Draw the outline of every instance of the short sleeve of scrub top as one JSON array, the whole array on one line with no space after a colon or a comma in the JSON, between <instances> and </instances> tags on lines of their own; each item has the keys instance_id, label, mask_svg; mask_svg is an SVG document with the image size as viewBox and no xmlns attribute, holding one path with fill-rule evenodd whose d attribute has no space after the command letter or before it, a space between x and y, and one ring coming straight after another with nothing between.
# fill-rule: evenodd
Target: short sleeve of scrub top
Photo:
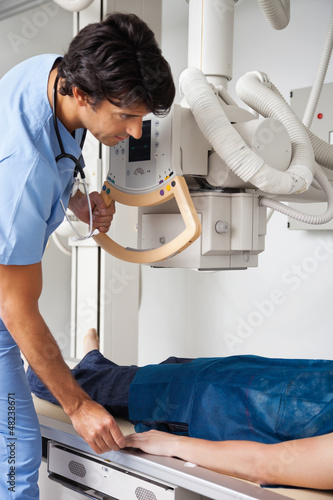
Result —
<instances>
[{"instance_id":1,"label":"short sleeve of scrub top","mask_svg":"<svg viewBox=\"0 0 333 500\"><path fill-rule=\"evenodd\" d=\"M62 56L49 54L31 58L10 70L0 81L0 92L1 96L0 111L0 198L1 202L0 219L0 264L26 265L40 262L49 237L63 220L64 216L60 201L67 207L73 183L74 162L65 158L56 163L55 158L60 152L54 128L52 110L47 94L47 87L49 74L57 58ZM66 151L79 159L81 153L80 146L58 119L59 130Z\"/></svg>"}]
</instances>

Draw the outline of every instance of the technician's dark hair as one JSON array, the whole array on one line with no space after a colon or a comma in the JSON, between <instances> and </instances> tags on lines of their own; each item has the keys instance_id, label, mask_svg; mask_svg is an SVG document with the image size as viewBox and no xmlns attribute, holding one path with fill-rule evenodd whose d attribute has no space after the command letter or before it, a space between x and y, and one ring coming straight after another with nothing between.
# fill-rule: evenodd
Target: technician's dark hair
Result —
<instances>
[{"instance_id":1,"label":"technician's dark hair","mask_svg":"<svg viewBox=\"0 0 333 500\"><path fill-rule=\"evenodd\" d=\"M58 67L58 74L60 78L60 85L59 92L63 95L73 96L73 87L77 87L88 95L89 103L94 107L105 99L118 106L128 108L139 105L146 105L149 111L157 115L164 115L169 112L175 96L175 88L170 67L167 61L163 57L154 35L146 23L134 14L113 13L109 15L101 22L88 25L75 36Z\"/></svg>"}]
</instances>

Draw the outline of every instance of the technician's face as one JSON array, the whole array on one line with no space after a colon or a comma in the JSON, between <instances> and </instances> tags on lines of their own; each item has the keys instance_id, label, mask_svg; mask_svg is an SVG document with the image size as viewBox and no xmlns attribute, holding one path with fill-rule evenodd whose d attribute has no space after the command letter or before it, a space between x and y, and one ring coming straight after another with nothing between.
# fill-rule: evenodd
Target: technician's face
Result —
<instances>
[{"instance_id":1,"label":"technician's face","mask_svg":"<svg viewBox=\"0 0 333 500\"><path fill-rule=\"evenodd\" d=\"M105 99L93 109L89 105L86 109L84 126L91 132L94 137L107 146L113 146L131 136L136 139L140 138L142 134L142 125L143 117L150 112L144 105L141 105L129 108L123 108L116 106Z\"/></svg>"}]
</instances>

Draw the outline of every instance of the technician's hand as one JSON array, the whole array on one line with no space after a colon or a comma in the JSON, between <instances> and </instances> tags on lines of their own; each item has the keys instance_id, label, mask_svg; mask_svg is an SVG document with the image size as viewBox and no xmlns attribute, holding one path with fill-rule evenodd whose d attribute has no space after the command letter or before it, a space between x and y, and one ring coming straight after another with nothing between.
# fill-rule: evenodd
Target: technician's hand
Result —
<instances>
[{"instance_id":1,"label":"technician's hand","mask_svg":"<svg viewBox=\"0 0 333 500\"><path fill-rule=\"evenodd\" d=\"M99 230L100 232L104 233L108 232L116 210L115 209L115 203L112 199L110 206L106 207L105 203L101 196L99 192L90 192L90 198L93 214L94 228Z\"/></svg>"},{"instance_id":2,"label":"technician's hand","mask_svg":"<svg viewBox=\"0 0 333 500\"><path fill-rule=\"evenodd\" d=\"M100 194L96 191L89 194L93 216L93 227L103 233L105 233L109 230L115 211L115 205L113 200L108 208L105 203ZM77 218L86 223L89 224L89 210L87 198L82 192L78 191L70 200L69 207L76 216Z\"/></svg>"},{"instance_id":3,"label":"technician's hand","mask_svg":"<svg viewBox=\"0 0 333 500\"><path fill-rule=\"evenodd\" d=\"M113 417L100 405L89 399L84 401L74 413L70 415L74 428L78 433L91 447L98 454L104 453L111 450L116 451L126 446L125 439Z\"/></svg>"}]
</instances>

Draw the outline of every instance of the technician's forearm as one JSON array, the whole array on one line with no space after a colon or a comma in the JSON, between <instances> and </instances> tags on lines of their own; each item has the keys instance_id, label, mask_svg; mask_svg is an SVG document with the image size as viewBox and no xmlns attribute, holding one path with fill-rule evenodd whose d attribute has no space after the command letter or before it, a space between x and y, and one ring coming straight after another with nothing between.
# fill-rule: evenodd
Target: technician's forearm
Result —
<instances>
[{"instance_id":1,"label":"technician's forearm","mask_svg":"<svg viewBox=\"0 0 333 500\"><path fill-rule=\"evenodd\" d=\"M112 416L101 406L91 400L75 381L63 359L59 349L53 337L39 312L38 303L42 287L42 274L41 263L22 266L6 266L0 265L0 315L6 326L33 369L59 402L72 421L74 428L78 433L92 448L97 454L110 450L117 450L125 444L124 437Z\"/></svg>"},{"instance_id":2,"label":"technician's forearm","mask_svg":"<svg viewBox=\"0 0 333 500\"><path fill-rule=\"evenodd\" d=\"M32 312L24 315L25 320L24 324L15 319L10 321L10 331L14 339L17 343L32 369L48 388L61 405L66 413L71 416L82 402L91 398L83 391L74 379L62 356L58 346L41 315L37 312Z\"/></svg>"},{"instance_id":3,"label":"technician's forearm","mask_svg":"<svg viewBox=\"0 0 333 500\"><path fill-rule=\"evenodd\" d=\"M0 316L20 349L35 372L58 400L69 415L85 400L90 400L75 381L62 357L59 349L53 337L39 312L38 303L42 288L42 270L41 263L24 266L8 266L0 265Z\"/></svg>"}]
</instances>

